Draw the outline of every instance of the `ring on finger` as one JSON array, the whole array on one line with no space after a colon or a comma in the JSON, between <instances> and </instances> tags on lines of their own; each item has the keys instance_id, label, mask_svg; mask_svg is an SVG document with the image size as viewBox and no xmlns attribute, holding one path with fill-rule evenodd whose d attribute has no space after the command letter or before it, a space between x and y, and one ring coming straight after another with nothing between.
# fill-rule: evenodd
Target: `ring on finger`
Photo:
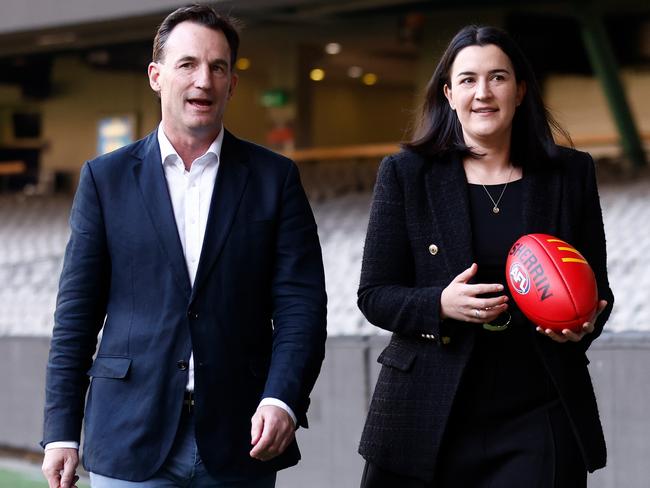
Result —
<instances>
[{"instance_id":1,"label":"ring on finger","mask_svg":"<svg viewBox=\"0 0 650 488\"><path fill-rule=\"evenodd\" d=\"M480 310L478 309L474 309L474 315L478 320L480 317Z\"/></svg>"}]
</instances>

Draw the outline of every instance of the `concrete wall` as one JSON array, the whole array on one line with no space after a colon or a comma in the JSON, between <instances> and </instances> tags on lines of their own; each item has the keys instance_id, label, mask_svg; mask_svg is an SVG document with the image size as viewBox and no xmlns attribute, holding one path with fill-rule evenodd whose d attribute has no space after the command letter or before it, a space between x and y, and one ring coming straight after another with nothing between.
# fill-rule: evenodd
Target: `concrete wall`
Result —
<instances>
[{"instance_id":1,"label":"concrete wall","mask_svg":"<svg viewBox=\"0 0 650 488\"><path fill-rule=\"evenodd\" d=\"M354 337L334 337L329 339L323 370L313 394L309 429L300 429L297 434L304 458L298 467L280 472L278 488L297 488L307 486L315 488L344 488L358 486L364 461L356 452L369 398L379 370L376 358L389 338L383 336L370 338ZM650 401L647 373L650 368L650 334L621 333L605 335L593 345L590 354L592 375L600 406L609 452L608 466L590 477L589 486L593 488L646 488L650 477L650 420L646 406ZM5 446L36 450L41 433L44 373L48 344L48 338L0 338L0 370L3 374L0 386L0 447Z\"/></svg>"},{"instance_id":2,"label":"concrete wall","mask_svg":"<svg viewBox=\"0 0 650 488\"><path fill-rule=\"evenodd\" d=\"M545 102L561 124L569 131L572 136L578 138L586 136L615 136L617 132L602 86L598 79L592 76L558 75L549 76L544 85L544 94ZM638 129L642 133L650 133L650 100L648 96L650 84L650 69L641 69L631 70L621 70L620 76L626 92L625 94Z\"/></svg>"},{"instance_id":3,"label":"concrete wall","mask_svg":"<svg viewBox=\"0 0 650 488\"><path fill-rule=\"evenodd\" d=\"M45 392L44 391L45 370L49 346L49 339L38 337L2 337L0 341L0 369L3 373L0 386L0 445L30 450L37 450L42 434L42 423Z\"/></svg>"},{"instance_id":4,"label":"concrete wall","mask_svg":"<svg viewBox=\"0 0 650 488\"><path fill-rule=\"evenodd\" d=\"M345 83L331 83L323 82L313 90L312 144L316 146L345 145L392 142L408 139L410 135L409 130L419 101L414 92L414 87L377 85L373 86L356 86Z\"/></svg>"}]
</instances>

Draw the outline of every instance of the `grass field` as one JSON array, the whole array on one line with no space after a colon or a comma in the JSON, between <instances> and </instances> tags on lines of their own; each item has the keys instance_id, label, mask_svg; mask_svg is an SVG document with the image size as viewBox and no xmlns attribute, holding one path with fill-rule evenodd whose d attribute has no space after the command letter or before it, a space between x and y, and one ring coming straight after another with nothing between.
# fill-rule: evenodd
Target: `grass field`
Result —
<instances>
[{"instance_id":1,"label":"grass field","mask_svg":"<svg viewBox=\"0 0 650 488\"><path fill-rule=\"evenodd\" d=\"M5 468L0 468L0 487L5 488L47 488L47 483L43 477L37 472L32 473ZM89 484L81 483L77 483L77 488L90 488Z\"/></svg>"}]
</instances>

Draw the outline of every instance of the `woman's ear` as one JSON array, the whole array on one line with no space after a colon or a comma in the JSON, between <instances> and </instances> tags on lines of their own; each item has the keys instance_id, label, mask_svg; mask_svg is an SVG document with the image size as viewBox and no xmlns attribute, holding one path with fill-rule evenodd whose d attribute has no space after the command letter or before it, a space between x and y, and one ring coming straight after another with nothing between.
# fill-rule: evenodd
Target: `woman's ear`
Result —
<instances>
[{"instance_id":1,"label":"woman's ear","mask_svg":"<svg viewBox=\"0 0 650 488\"><path fill-rule=\"evenodd\" d=\"M445 84L443 88L443 92L449 103L451 109L455 111L455 107L453 103L452 91L451 90L447 84Z\"/></svg>"},{"instance_id":2,"label":"woman's ear","mask_svg":"<svg viewBox=\"0 0 650 488\"><path fill-rule=\"evenodd\" d=\"M516 106L519 106L523 100L524 97L526 93L527 87L526 82L522 80L522 81L518 82L517 87L517 93Z\"/></svg>"}]
</instances>

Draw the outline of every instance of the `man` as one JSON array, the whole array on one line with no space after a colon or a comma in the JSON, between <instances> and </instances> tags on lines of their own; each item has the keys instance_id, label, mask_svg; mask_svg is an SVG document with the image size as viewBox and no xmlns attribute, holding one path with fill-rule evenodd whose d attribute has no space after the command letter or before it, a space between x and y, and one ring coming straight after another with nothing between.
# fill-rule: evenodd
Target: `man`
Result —
<instances>
[{"instance_id":1,"label":"man","mask_svg":"<svg viewBox=\"0 0 650 488\"><path fill-rule=\"evenodd\" d=\"M84 464L94 487L273 487L277 470L296 464L300 456L293 436L296 426L305 426L309 397L324 355L326 300L321 253L313 217L293 162L262 148L234 137L222 127L223 114L238 82L233 72L239 39L232 22L209 7L197 5L176 10L163 21L154 40L153 60L148 67L150 86L160 96L162 117L159 128L143 140L84 164L70 219L72 231L61 276L46 383L43 471L51 488L74 486L82 418L85 414ZM103 336L94 362L93 358L100 329ZM89 375L92 380L84 406Z\"/></svg>"}]
</instances>

